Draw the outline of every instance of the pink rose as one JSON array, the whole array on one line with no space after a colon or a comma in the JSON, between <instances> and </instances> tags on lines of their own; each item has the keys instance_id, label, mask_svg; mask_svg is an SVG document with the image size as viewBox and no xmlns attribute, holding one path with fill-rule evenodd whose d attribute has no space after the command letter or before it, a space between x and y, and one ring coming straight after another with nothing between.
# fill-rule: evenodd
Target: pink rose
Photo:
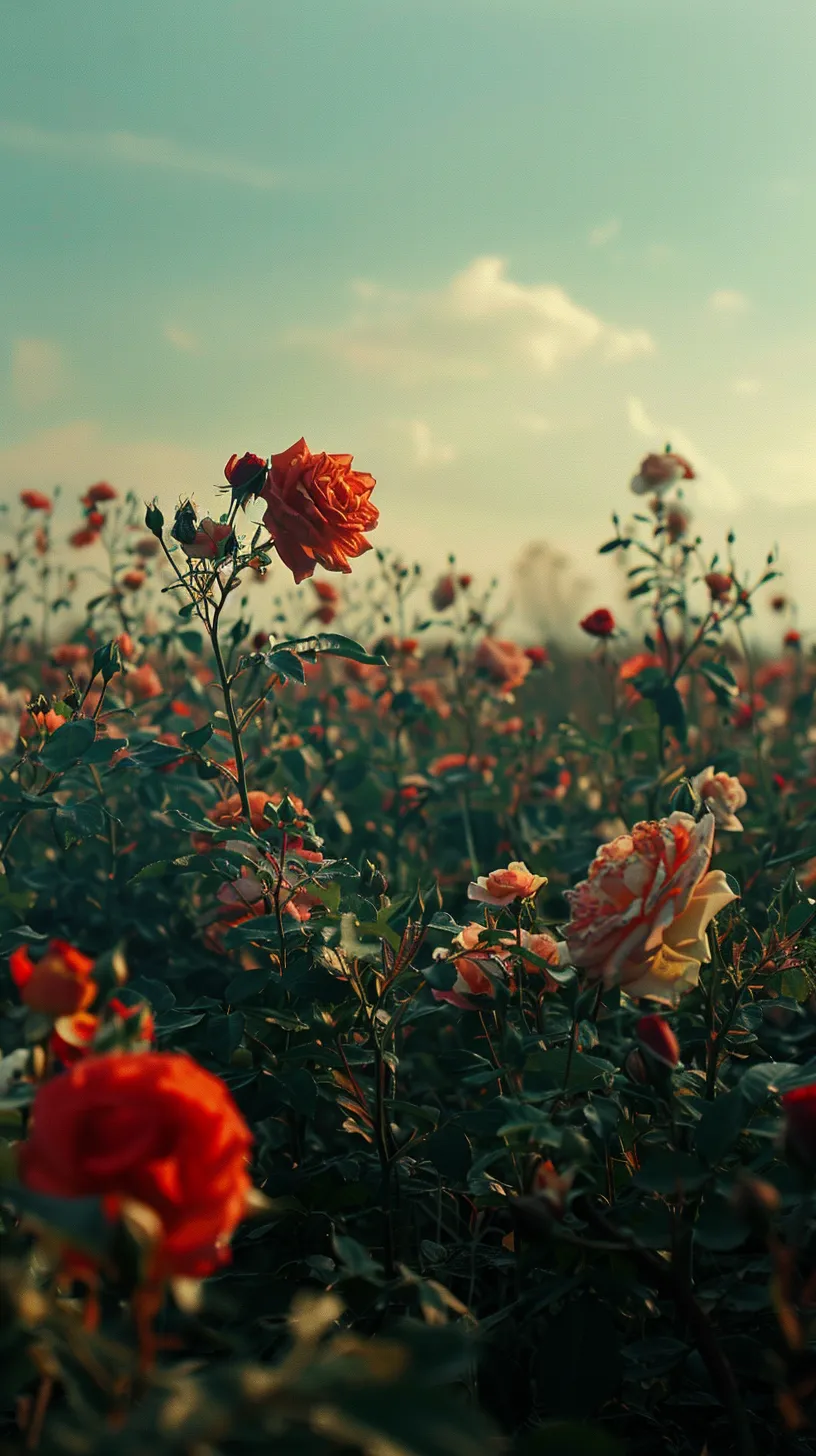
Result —
<instances>
[{"instance_id":1,"label":"pink rose","mask_svg":"<svg viewBox=\"0 0 816 1456\"><path fill-rule=\"evenodd\" d=\"M675 483L678 479L693 479L695 475L694 469L686 459L678 454L668 451L662 454L653 453L646 456L641 463L638 473L632 478L631 489L637 496L660 490Z\"/></svg>"},{"instance_id":2,"label":"pink rose","mask_svg":"<svg viewBox=\"0 0 816 1456\"><path fill-rule=\"evenodd\" d=\"M743 826L737 815L737 811L744 807L747 801L747 794L738 777L721 772L715 773L712 766L708 766L691 780L691 785L709 809L718 828L729 831L741 831Z\"/></svg>"},{"instance_id":3,"label":"pink rose","mask_svg":"<svg viewBox=\"0 0 816 1456\"><path fill-rule=\"evenodd\" d=\"M439 1001L445 1001L463 1010L476 1009L472 997L486 997L495 999L497 986L506 982L506 971L499 956L481 952L461 954L450 961L457 973L453 987L449 990L433 990L433 997Z\"/></svg>"},{"instance_id":4,"label":"pink rose","mask_svg":"<svg viewBox=\"0 0 816 1456\"><path fill-rule=\"evenodd\" d=\"M534 875L523 862L512 862L507 868L493 871L486 877L480 877L468 886L468 899L499 907L508 905L517 899L526 900L534 897L546 882L546 877Z\"/></svg>"},{"instance_id":5,"label":"pink rose","mask_svg":"<svg viewBox=\"0 0 816 1456\"><path fill-rule=\"evenodd\" d=\"M631 997L647 996L672 1004L698 981L701 963L711 959L705 932L716 913L736 898L722 871L709 871L716 823L710 814L696 824L691 816L677 812L663 820L638 823L632 830L601 846L584 881L567 893L572 916L564 931L571 962L608 986L620 984Z\"/></svg>"}]
</instances>

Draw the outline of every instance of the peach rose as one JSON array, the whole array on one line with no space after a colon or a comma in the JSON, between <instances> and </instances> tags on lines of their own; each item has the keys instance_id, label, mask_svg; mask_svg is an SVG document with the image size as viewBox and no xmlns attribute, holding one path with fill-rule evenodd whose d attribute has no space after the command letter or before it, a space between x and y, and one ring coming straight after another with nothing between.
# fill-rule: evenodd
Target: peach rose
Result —
<instances>
[{"instance_id":1,"label":"peach rose","mask_svg":"<svg viewBox=\"0 0 816 1456\"><path fill-rule=\"evenodd\" d=\"M318 564L331 571L350 572L349 558L356 558L371 548L364 532L377 527L379 512L369 499L376 481L370 475L351 470L352 455L313 454L302 439L285 451L271 457L269 471L260 497L267 504L263 519L281 559L292 572L297 583L311 576Z\"/></svg>"},{"instance_id":2,"label":"peach rose","mask_svg":"<svg viewBox=\"0 0 816 1456\"><path fill-rule=\"evenodd\" d=\"M476 668L484 671L503 692L508 693L519 687L532 669L533 664L522 648L512 641L485 637L477 649L474 660Z\"/></svg>"},{"instance_id":3,"label":"peach rose","mask_svg":"<svg viewBox=\"0 0 816 1456\"><path fill-rule=\"evenodd\" d=\"M653 491L659 491L673 484L680 479L693 479L695 475L694 469L686 459L678 454L668 451L662 454L653 453L646 456L641 463L639 471L631 480L631 490L638 495L643 495Z\"/></svg>"},{"instance_id":4,"label":"peach rose","mask_svg":"<svg viewBox=\"0 0 816 1456\"><path fill-rule=\"evenodd\" d=\"M640 823L600 848L585 880L567 894L572 916L564 931L571 963L608 986L619 984L633 997L647 996L672 1004L699 981L700 964L711 959L704 932L717 913L736 898L722 871L709 871L715 827L711 814L696 823L691 816L677 812L665 819Z\"/></svg>"},{"instance_id":5,"label":"peach rose","mask_svg":"<svg viewBox=\"0 0 816 1456\"><path fill-rule=\"evenodd\" d=\"M11 977L19 993L21 1002L34 1011L56 1018L73 1015L86 1009L95 997L97 988L92 978L95 962L64 940L53 939L38 960L33 960L26 945L22 945L12 952L9 962Z\"/></svg>"},{"instance_id":6,"label":"peach rose","mask_svg":"<svg viewBox=\"0 0 816 1456\"><path fill-rule=\"evenodd\" d=\"M499 956L481 952L459 954L452 962L457 974L453 987L449 990L433 989L433 999L447 1002L463 1010L474 1009L473 997L488 997L495 1000L497 986L506 981L505 969Z\"/></svg>"},{"instance_id":7,"label":"peach rose","mask_svg":"<svg viewBox=\"0 0 816 1456\"><path fill-rule=\"evenodd\" d=\"M738 777L722 772L715 773L713 766L709 766L691 779L691 785L709 809L718 828L729 831L740 831L744 828L736 813L747 803L747 794Z\"/></svg>"},{"instance_id":8,"label":"peach rose","mask_svg":"<svg viewBox=\"0 0 816 1456\"><path fill-rule=\"evenodd\" d=\"M188 558L206 560L215 558L221 543L227 541L233 534L233 528L228 523L215 521L207 516L197 526L194 539L189 542L180 542L181 549Z\"/></svg>"},{"instance_id":9,"label":"peach rose","mask_svg":"<svg viewBox=\"0 0 816 1456\"><path fill-rule=\"evenodd\" d=\"M485 877L480 877L468 885L468 899L489 905L502 907L510 904L517 899L524 900L533 898L546 882L546 877L534 875L523 862L511 862L506 869L495 870Z\"/></svg>"}]
</instances>

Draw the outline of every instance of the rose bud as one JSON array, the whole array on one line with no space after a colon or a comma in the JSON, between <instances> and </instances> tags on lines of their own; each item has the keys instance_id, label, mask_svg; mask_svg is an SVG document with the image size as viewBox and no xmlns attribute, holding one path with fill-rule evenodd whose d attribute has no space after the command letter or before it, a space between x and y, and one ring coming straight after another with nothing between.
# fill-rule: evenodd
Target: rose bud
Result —
<instances>
[{"instance_id":1,"label":"rose bud","mask_svg":"<svg viewBox=\"0 0 816 1456\"><path fill-rule=\"evenodd\" d=\"M693 479L695 475L694 469L684 457L667 449L663 454L652 453L646 456L641 463L638 474L631 479L631 490L638 495L643 495L653 491L659 491L673 484L680 479Z\"/></svg>"},{"instance_id":2,"label":"rose bud","mask_svg":"<svg viewBox=\"0 0 816 1456\"><path fill-rule=\"evenodd\" d=\"M612 613L606 608L598 608L591 612L580 621L580 628L589 635L602 639L610 637L615 630L616 624Z\"/></svg>"},{"instance_id":3,"label":"rose bud","mask_svg":"<svg viewBox=\"0 0 816 1456\"><path fill-rule=\"evenodd\" d=\"M796 629L792 629L785 633L783 640L783 645L790 648L797 649L801 648L801 635Z\"/></svg>"},{"instance_id":4,"label":"rose bud","mask_svg":"<svg viewBox=\"0 0 816 1456\"><path fill-rule=\"evenodd\" d=\"M437 611L444 611L453 604L456 593L456 579L449 574L440 578L431 592L431 601L433 608Z\"/></svg>"},{"instance_id":5,"label":"rose bud","mask_svg":"<svg viewBox=\"0 0 816 1456\"><path fill-rule=\"evenodd\" d=\"M546 648L542 646L531 646L524 649L524 654L532 664L534 668L538 668L542 667L549 662L549 654Z\"/></svg>"},{"instance_id":6,"label":"rose bud","mask_svg":"<svg viewBox=\"0 0 816 1456\"><path fill-rule=\"evenodd\" d=\"M102 481L90 487L86 493L82 498L82 503L87 506L94 505L103 502L107 502L117 499L117 491L108 482Z\"/></svg>"},{"instance_id":7,"label":"rose bud","mask_svg":"<svg viewBox=\"0 0 816 1456\"><path fill-rule=\"evenodd\" d=\"M680 1058L679 1043L673 1030L664 1018L656 1014L650 1014L639 1018L636 1027L636 1033L640 1048L647 1059L652 1058L665 1067L672 1070L678 1065Z\"/></svg>"},{"instance_id":8,"label":"rose bud","mask_svg":"<svg viewBox=\"0 0 816 1456\"><path fill-rule=\"evenodd\" d=\"M52 503L49 497L43 493L35 490L26 490L21 493L19 498L22 504L30 511L42 511L50 514L52 508Z\"/></svg>"},{"instance_id":9,"label":"rose bud","mask_svg":"<svg viewBox=\"0 0 816 1456\"><path fill-rule=\"evenodd\" d=\"M233 527L226 522L217 522L206 516L198 525L192 539L179 542L185 555L192 559L211 560L217 556L222 542L228 543L233 534ZM228 544L224 548L223 554L227 554L230 548Z\"/></svg>"},{"instance_id":10,"label":"rose bud","mask_svg":"<svg viewBox=\"0 0 816 1456\"><path fill-rule=\"evenodd\" d=\"M732 578L727 574L713 570L707 574L704 579L713 601L724 601L729 595L733 585Z\"/></svg>"},{"instance_id":11,"label":"rose bud","mask_svg":"<svg viewBox=\"0 0 816 1456\"><path fill-rule=\"evenodd\" d=\"M224 468L224 474L234 493L244 502L251 496L259 495L264 485L267 469L267 461L258 455L247 453L240 457L236 454L232 455Z\"/></svg>"}]
</instances>

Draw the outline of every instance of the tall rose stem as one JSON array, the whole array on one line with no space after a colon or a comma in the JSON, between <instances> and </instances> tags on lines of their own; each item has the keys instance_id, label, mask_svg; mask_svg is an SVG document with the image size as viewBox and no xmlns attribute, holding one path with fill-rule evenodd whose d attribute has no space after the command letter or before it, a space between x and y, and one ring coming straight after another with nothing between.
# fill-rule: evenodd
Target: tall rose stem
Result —
<instances>
[{"instance_id":1,"label":"tall rose stem","mask_svg":"<svg viewBox=\"0 0 816 1456\"><path fill-rule=\"evenodd\" d=\"M239 794L243 812L249 826L251 826L251 811L249 802L244 758L240 730L232 697L231 688L222 653L218 634L220 614L226 597L222 596L213 613L211 632L212 647L224 700L225 707L235 759Z\"/></svg>"}]
</instances>

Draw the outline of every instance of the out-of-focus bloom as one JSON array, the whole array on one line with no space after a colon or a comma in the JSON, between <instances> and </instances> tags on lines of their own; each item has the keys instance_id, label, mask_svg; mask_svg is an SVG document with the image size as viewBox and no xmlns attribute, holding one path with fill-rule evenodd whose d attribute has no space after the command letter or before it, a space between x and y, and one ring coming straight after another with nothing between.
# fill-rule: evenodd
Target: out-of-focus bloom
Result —
<instances>
[{"instance_id":1,"label":"out-of-focus bloom","mask_svg":"<svg viewBox=\"0 0 816 1456\"><path fill-rule=\"evenodd\" d=\"M50 651L53 662L59 666L68 667L75 667L88 661L90 648L84 643L64 643L56 646Z\"/></svg>"},{"instance_id":2,"label":"out-of-focus bloom","mask_svg":"<svg viewBox=\"0 0 816 1456\"><path fill-rule=\"evenodd\" d=\"M457 586L456 578L450 573L439 578L431 593L431 603L435 611L443 611L452 605L455 599Z\"/></svg>"},{"instance_id":3,"label":"out-of-focus bloom","mask_svg":"<svg viewBox=\"0 0 816 1456\"><path fill-rule=\"evenodd\" d=\"M545 1202L556 1217L561 1218L565 1211L568 1196L574 1183L575 1173L571 1171L559 1174L552 1160L541 1160L534 1172L531 1193Z\"/></svg>"},{"instance_id":4,"label":"out-of-focus bloom","mask_svg":"<svg viewBox=\"0 0 816 1456\"><path fill-rule=\"evenodd\" d=\"M172 1053L135 1052L85 1058L40 1088L34 1101L30 1134L19 1150L19 1178L26 1188L62 1198L102 1197L108 1215L114 1217L131 1202L150 1209L158 1219L149 1278L156 1281L175 1276L203 1277L227 1260L230 1237L246 1212L250 1185L247 1167L253 1138L224 1083L186 1056Z\"/></svg>"},{"instance_id":5,"label":"out-of-focus bloom","mask_svg":"<svg viewBox=\"0 0 816 1456\"><path fill-rule=\"evenodd\" d=\"M784 634L783 643L785 647L797 649L801 647L801 633L795 629L791 629Z\"/></svg>"},{"instance_id":6,"label":"out-of-focus bloom","mask_svg":"<svg viewBox=\"0 0 816 1456\"><path fill-rule=\"evenodd\" d=\"M358 557L371 548L364 532L376 528L380 514L369 498L376 484L373 476L352 470L352 455L313 454L303 438L287 450L273 456L261 495L266 504L263 520L280 558L292 572L297 583L312 575L318 564L331 571L351 572L350 559Z\"/></svg>"},{"instance_id":7,"label":"out-of-focus bloom","mask_svg":"<svg viewBox=\"0 0 816 1456\"><path fill-rule=\"evenodd\" d=\"M615 630L616 625L614 616L608 608L597 608L585 616L579 623L581 629L589 635L602 639L610 637Z\"/></svg>"},{"instance_id":8,"label":"out-of-focus bloom","mask_svg":"<svg viewBox=\"0 0 816 1456\"><path fill-rule=\"evenodd\" d=\"M233 528L227 522L219 522L207 517L198 523L193 541L179 543L182 550L188 558L209 560L215 558L222 542L226 542L233 534Z\"/></svg>"},{"instance_id":9,"label":"out-of-focus bloom","mask_svg":"<svg viewBox=\"0 0 816 1456\"><path fill-rule=\"evenodd\" d=\"M784 611L788 604L788 600L786 596L782 594L777 594L770 599L770 606L773 611L779 613Z\"/></svg>"},{"instance_id":10,"label":"out-of-focus bloom","mask_svg":"<svg viewBox=\"0 0 816 1456\"><path fill-rule=\"evenodd\" d=\"M524 727L524 720L519 716L513 716L495 725L495 732L503 736L511 736L522 732Z\"/></svg>"},{"instance_id":11,"label":"out-of-focus bloom","mask_svg":"<svg viewBox=\"0 0 816 1456\"><path fill-rule=\"evenodd\" d=\"M128 660L134 655L135 649L135 645L129 632L125 631L119 634L115 640L119 648L120 654L123 659Z\"/></svg>"},{"instance_id":12,"label":"out-of-focus bloom","mask_svg":"<svg viewBox=\"0 0 816 1456\"><path fill-rule=\"evenodd\" d=\"M69 544L76 548L80 548L94 544L98 539L99 533L96 529L89 527L81 527L69 536Z\"/></svg>"},{"instance_id":13,"label":"out-of-focus bloom","mask_svg":"<svg viewBox=\"0 0 816 1456\"><path fill-rule=\"evenodd\" d=\"M10 689L4 682L0 681L0 756L10 753L16 746L20 733L21 717L26 707L27 695L24 689Z\"/></svg>"},{"instance_id":14,"label":"out-of-focus bloom","mask_svg":"<svg viewBox=\"0 0 816 1456\"><path fill-rule=\"evenodd\" d=\"M72 1015L84 1009L92 1002L97 991L92 977L95 962L65 941L53 939L40 959L33 960L28 946L23 945L14 950L9 959L10 973L23 1003L33 1010L55 1018Z\"/></svg>"},{"instance_id":15,"label":"out-of-focus bloom","mask_svg":"<svg viewBox=\"0 0 816 1456\"><path fill-rule=\"evenodd\" d=\"M507 868L493 871L487 876L480 876L477 880L470 883L468 889L468 898L473 901L499 907L509 905L515 900L523 900L532 899L546 882L546 877L534 875L523 862L516 861L509 864Z\"/></svg>"},{"instance_id":16,"label":"out-of-focus bloom","mask_svg":"<svg viewBox=\"0 0 816 1456\"><path fill-rule=\"evenodd\" d=\"M61 1017L54 1024L49 1042L49 1048L53 1057L64 1066L69 1066L92 1053L95 1039L103 1023L103 1018L88 1012L79 1012L72 1016ZM153 1016L146 1003L125 1004L117 997L112 997L105 1008L107 1019L116 1018L128 1027L130 1046L135 1041L148 1045L154 1040L155 1028Z\"/></svg>"},{"instance_id":17,"label":"out-of-focus bloom","mask_svg":"<svg viewBox=\"0 0 816 1456\"><path fill-rule=\"evenodd\" d=\"M97 509L91 509L86 516L86 527L97 532L100 532L105 523L105 515Z\"/></svg>"},{"instance_id":18,"label":"out-of-focus bloom","mask_svg":"<svg viewBox=\"0 0 816 1456\"><path fill-rule=\"evenodd\" d=\"M340 601L340 593L337 587L330 582L321 579L311 578L311 585L320 601L332 606L338 606Z\"/></svg>"},{"instance_id":19,"label":"out-of-focus bloom","mask_svg":"<svg viewBox=\"0 0 816 1456\"><path fill-rule=\"evenodd\" d=\"M496 764L495 756L458 753L454 752L443 755L431 762L427 770L429 776L436 778L443 778L452 773L459 773L466 771L474 774L479 773L488 776Z\"/></svg>"},{"instance_id":20,"label":"out-of-focus bloom","mask_svg":"<svg viewBox=\"0 0 816 1456\"><path fill-rule=\"evenodd\" d=\"M524 654L530 661L534 668L538 668L542 667L548 663L550 659L549 653L546 647L533 645L524 649Z\"/></svg>"},{"instance_id":21,"label":"out-of-focus bloom","mask_svg":"<svg viewBox=\"0 0 816 1456\"><path fill-rule=\"evenodd\" d=\"M730 594L733 586L733 581L730 575L717 571L713 571L706 574L704 580L713 601L718 602L726 600Z\"/></svg>"},{"instance_id":22,"label":"out-of-focus bloom","mask_svg":"<svg viewBox=\"0 0 816 1456\"><path fill-rule=\"evenodd\" d=\"M785 1121L785 1140L787 1148L794 1153L797 1158L808 1167L816 1166L816 1082L792 1090L783 1095L781 1103Z\"/></svg>"},{"instance_id":23,"label":"out-of-focus bloom","mask_svg":"<svg viewBox=\"0 0 816 1456\"><path fill-rule=\"evenodd\" d=\"M680 1050L678 1040L671 1026L660 1015L652 1014L640 1018L636 1025L636 1035L642 1049L650 1056L666 1067L673 1070L678 1064L680 1059Z\"/></svg>"},{"instance_id":24,"label":"out-of-focus bloom","mask_svg":"<svg viewBox=\"0 0 816 1456\"><path fill-rule=\"evenodd\" d=\"M265 459L255 454L246 453L240 457L236 454L232 455L224 467L224 474L233 491L237 491L246 496L252 494L256 496L260 494L266 477L267 463Z\"/></svg>"},{"instance_id":25,"label":"out-of-focus bloom","mask_svg":"<svg viewBox=\"0 0 816 1456\"><path fill-rule=\"evenodd\" d=\"M618 679L624 686L627 699L632 702L638 700L640 696L635 684L635 679L644 671L650 668L661 668L665 665L655 653L643 651L633 655L622 662L618 670Z\"/></svg>"},{"instance_id":26,"label":"out-of-focus bloom","mask_svg":"<svg viewBox=\"0 0 816 1456\"><path fill-rule=\"evenodd\" d=\"M486 673L495 684L505 693L511 693L523 683L532 668L531 659L519 645L509 640L485 637L478 646L474 659L475 668Z\"/></svg>"},{"instance_id":27,"label":"out-of-focus bloom","mask_svg":"<svg viewBox=\"0 0 816 1456\"><path fill-rule=\"evenodd\" d=\"M26 490L20 493L20 501L29 511L38 511L49 513L52 511L52 503L49 497L43 493L35 490Z\"/></svg>"},{"instance_id":28,"label":"out-of-focus bloom","mask_svg":"<svg viewBox=\"0 0 816 1456\"><path fill-rule=\"evenodd\" d=\"M747 802L747 794L738 777L729 775L723 772L715 773L712 764L691 779L691 786L711 811L718 828L732 832L741 831L743 826L737 815Z\"/></svg>"},{"instance_id":29,"label":"out-of-focus bloom","mask_svg":"<svg viewBox=\"0 0 816 1456\"><path fill-rule=\"evenodd\" d=\"M445 719L450 717L452 710L450 704L447 700L440 684L436 679L424 679L411 682L411 692L430 710L437 713L440 718Z\"/></svg>"},{"instance_id":30,"label":"out-of-focus bloom","mask_svg":"<svg viewBox=\"0 0 816 1456\"><path fill-rule=\"evenodd\" d=\"M797 877L800 885L803 889L809 890L816 887L816 857L813 857L804 863L798 873Z\"/></svg>"},{"instance_id":31,"label":"out-of-focus bloom","mask_svg":"<svg viewBox=\"0 0 816 1456\"><path fill-rule=\"evenodd\" d=\"M114 487L107 482L101 481L89 487L82 499L82 503L87 507L117 499L118 494Z\"/></svg>"},{"instance_id":32,"label":"out-of-focus bloom","mask_svg":"<svg viewBox=\"0 0 816 1456\"><path fill-rule=\"evenodd\" d=\"M472 576L469 574L460 574L457 579L459 587L463 590L467 590L470 586L472 582Z\"/></svg>"},{"instance_id":33,"label":"out-of-focus bloom","mask_svg":"<svg viewBox=\"0 0 816 1456\"><path fill-rule=\"evenodd\" d=\"M34 545L37 555L43 556L47 553L49 546L49 537L45 528L41 525L36 528L34 535Z\"/></svg>"},{"instance_id":34,"label":"out-of-focus bloom","mask_svg":"<svg viewBox=\"0 0 816 1456\"><path fill-rule=\"evenodd\" d=\"M643 822L599 849L586 879L566 894L572 915L564 931L571 962L608 986L619 984L633 997L648 996L671 1004L698 982L700 965L711 957L704 933L717 912L736 898L722 871L709 870L715 827L713 816L707 815L698 824L688 815L677 812L663 820Z\"/></svg>"},{"instance_id":35,"label":"out-of-focus bloom","mask_svg":"<svg viewBox=\"0 0 816 1456\"><path fill-rule=\"evenodd\" d=\"M665 521L667 537L674 544L687 534L691 519L690 513L678 505L671 505L666 513Z\"/></svg>"},{"instance_id":36,"label":"out-of-focus bloom","mask_svg":"<svg viewBox=\"0 0 816 1456\"><path fill-rule=\"evenodd\" d=\"M143 585L146 578L146 574L144 570L137 568L132 568L123 575L120 581L121 586L129 590L138 590Z\"/></svg>"},{"instance_id":37,"label":"out-of-focus bloom","mask_svg":"<svg viewBox=\"0 0 816 1456\"><path fill-rule=\"evenodd\" d=\"M638 495L644 495L654 491L658 492L682 479L693 479L695 475L694 469L684 457L673 452L666 452L662 454L651 453L642 460L638 473L631 479L631 490Z\"/></svg>"},{"instance_id":38,"label":"out-of-focus bloom","mask_svg":"<svg viewBox=\"0 0 816 1456\"><path fill-rule=\"evenodd\" d=\"M150 663L143 663L127 672L126 682L128 687L136 699L142 701L159 696L163 691L161 680L155 668Z\"/></svg>"}]
</instances>

